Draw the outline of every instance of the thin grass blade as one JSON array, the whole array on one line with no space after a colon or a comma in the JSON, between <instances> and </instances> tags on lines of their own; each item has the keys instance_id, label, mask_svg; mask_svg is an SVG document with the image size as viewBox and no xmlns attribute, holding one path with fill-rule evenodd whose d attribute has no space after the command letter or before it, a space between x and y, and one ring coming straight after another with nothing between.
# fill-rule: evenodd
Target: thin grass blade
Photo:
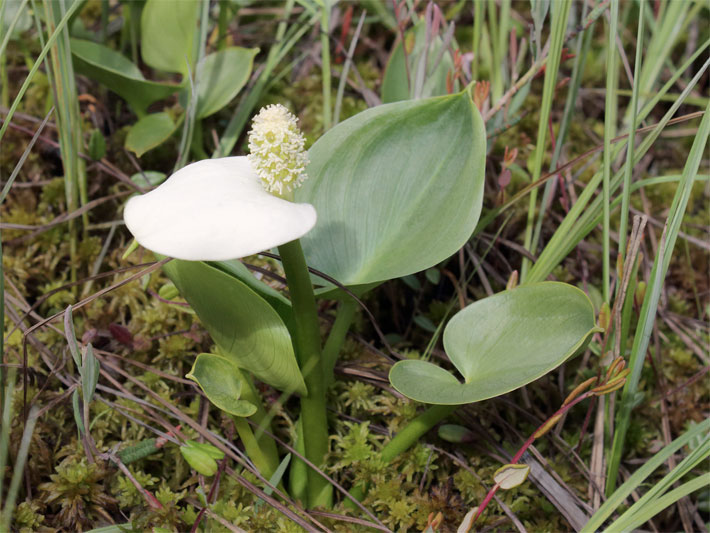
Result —
<instances>
[{"instance_id":1,"label":"thin grass blade","mask_svg":"<svg viewBox=\"0 0 710 533\"><path fill-rule=\"evenodd\" d=\"M710 430L710 420L706 420L693 426L683 434L657 453L630 476L626 482L617 489L597 511L583 528L581 533L590 533L598 530L602 525L612 514L637 487L672 455L691 441L702 435Z\"/></svg>"},{"instance_id":2,"label":"thin grass blade","mask_svg":"<svg viewBox=\"0 0 710 533\"><path fill-rule=\"evenodd\" d=\"M701 162L710 132L710 104L706 110L689 154L683 173L683 178L678 187L667 219L658 253L654 261L650 280L643 303L628 366L632 369L622 393L619 411L616 418L614 439L609 460L608 479L608 494L614 490L624 448L625 439L646 353L654 323L661 291L668 269L680 227L688 202L691 190Z\"/></svg>"},{"instance_id":3,"label":"thin grass blade","mask_svg":"<svg viewBox=\"0 0 710 533\"><path fill-rule=\"evenodd\" d=\"M552 32L550 38L551 44L545 73L541 111L539 121L533 167L532 182L536 181L540 178L545 151L547 127L553 100L555 95L556 82L560 64L561 54L572 0L563 0L552 5ZM525 234L525 249L535 252L531 249L537 201L537 188L531 192L529 200L527 224ZM530 259L524 258L521 269L521 281L525 282L530 263Z\"/></svg>"}]
</instances>

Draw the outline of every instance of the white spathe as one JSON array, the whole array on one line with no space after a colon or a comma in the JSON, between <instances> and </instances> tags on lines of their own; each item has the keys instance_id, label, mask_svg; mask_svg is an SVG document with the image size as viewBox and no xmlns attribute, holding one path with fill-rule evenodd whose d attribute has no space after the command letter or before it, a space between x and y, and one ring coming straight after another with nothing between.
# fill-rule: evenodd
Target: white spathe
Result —
<instances>
[{"instance_id":1,"label":"white spathe","mask_svg":"<svg viewBox=\"0 0 710 533\"><path fill-rule=\"evenodd\" d=\"M179 170L153 191L131 198L125 206L124 219L127 227L142 246L159 254L183 260L225 260L239 258L273 248L301 237L314 227L317 217L315 209L311 204L289 202L267 192L246 156L204 160L193 163Z\"/></svg>"}]
</instances>

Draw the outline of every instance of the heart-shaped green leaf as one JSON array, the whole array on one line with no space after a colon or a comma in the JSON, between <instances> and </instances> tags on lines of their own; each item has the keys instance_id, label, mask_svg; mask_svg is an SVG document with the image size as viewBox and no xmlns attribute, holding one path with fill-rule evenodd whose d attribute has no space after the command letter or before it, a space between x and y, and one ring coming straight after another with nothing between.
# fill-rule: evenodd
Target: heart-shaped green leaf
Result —
<instances>
[{"instance_id":1,"label":"heart-shaped green leaf","mask_svg":"<svg viewBox=\"0 0 710 533\"><path fill-rule=\"evenodd\" d=\"M197 356L190 373L186 377L196 382L210 401L221 410L239 417L248 417L255 413L257 409L255 405L245 400L239 400L243 384L243 378L239 368L225 357L208 353L202 353Z\"/></svg>"},{"instance_id":2,"label":"heart-shaped green leaf","mask_svg":"<svg viewBox=\"0 0 710 533\"><path fill-rule=\"evenodd\" d=\"M128 131L125 141L125 148L134 152L139 158L148 151L158 146L168 139L176 130L177 126L169 114L165 112L161 112L147 115L137 121Z\"/></svg>"},{"instance_id":3,"label":"heart-shaped green leaf","mask_svg":"<svg viewBox=\"0 0 710 533\"><path fill-rule=\"evenodd\" d=\"M187 75L189 68L194 72L194 59L193 41L199 19L197 9L199 2L195 0L148 0L144 5L141 16L141 52L144 62L155 69Z\"/></svg>"},{"instance_id":4,"label":"heart-shaped green leaf","mask_svg":"<svg viewBox=\"0 0 710 533\"><path fill-rule=\"evenodd\" d=\"M198 63L196 76L198 100L196 114L197 118L204 118L220 110L232 100L243 87L249 78L252 69L253 59L260 49L250 49L238 47L230 47L208 55Z\"/></svg>"},{"instance_id":5,"label":"heart-shaped green leaf","mask_svg":"<svg viewBox=\"0 0 710 533\"><path fill-rule=\"evenodd\" d=\"M422 76L424 80L420 97L427 97L443 95L447 94L447 73L454 71L454 65L451 56L445 48L442 38L438 36L428 44L427 29L425 21L421 21L405 34L404 41L398 41L388 61L382 83L382 102L387 103L405 100L412 98L418 76ZM402 43L407 43L408 53L405 55ZM424 67L426 60L426 73L420 73L419 69Z\"/></svg>"},{"instance_id":6,"label":"heart-shaped green leaf","mask_svg":"<svg viewBox=\"0 0 710 533\"><path fill-rule=\"evenodd\" d=\"M276 311L262 298L244 283L220 270L203 262L172 260L164 266L164 270L196 313L223 355L241 368L249 371L263 381L279 389L306 394L306 388L296 360L288 329Z\"/></svg>"},{"instance_id":7,"label":"heart-shaped green leaf","mask_svg":"<svg viewBox=\"0 0 710 533\"><path fill-rule=\"evenodd\" d=\"M383 105L363 112L341 123L322 136L309 151L308 178L296 193L297 200L313 204L318 212L318 221L314 229L301 239L309 265L348 285L359 285L395 278L431 267L457 251L469 238L478 220L482 204L486 139L484 125L468 94L464 92L455 95Z\"/></svg>"},{"instance_id":8,"label":"heart-shaped green leaf","mask_svg":"<svg viewBox=\"0 0 710 533\"><path fill-rule=\"evenodd\" d=\"M542 282L518 287L475 302L456 314L446 326L443 338L445 350L451 361L464 378L463 384L452 374L432 363L416 360L399 361L390 371L390 382L398 391L412 399L426 403L448 405L465 404L498 396L518 388L546 374L584 347L596 330L594 310L589 298L578 288L559 282Z\"/></svg>"},{"instance_id":9,"label":"heart-shaped green leaf","mask_svg":"<svg viewBox=\"0 0 710 533\"><path fill-rule=\"evenodd\" d=\"M119 53L105 46L89 41L77 39L71 39L70 44L73 57L73 63L76 71L97 81L123 98L139 116L143 115L147 107L155 101L165 98L178 91L182 86L149 81L145 79L136 65Z\"/></svg>"}]
</instances>

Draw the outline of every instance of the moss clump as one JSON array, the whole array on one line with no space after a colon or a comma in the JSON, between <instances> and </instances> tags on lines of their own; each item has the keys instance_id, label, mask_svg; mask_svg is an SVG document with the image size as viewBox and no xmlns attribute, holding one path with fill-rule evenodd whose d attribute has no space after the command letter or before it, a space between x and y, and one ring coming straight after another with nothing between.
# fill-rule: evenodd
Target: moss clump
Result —
<instances>
[{"instance_id":1,"label":"moss clump","mask_svg":"<svg viewBox=\"0 0 710 533\"><path fill-rule=\"evenodd\" d=\"M51 511L56 512L56 521L63 527L71 530L82 531L101 521L111 522L112 518L111 511L115 506L116 500L107 494L101 482L107 473L99 464L87 464L86 458L78 459L71 457L61 462L56 468L55 473L49 476L51 481L42 484L38 487L44 494L43 501Z\"/></svg>"}]
</instances>

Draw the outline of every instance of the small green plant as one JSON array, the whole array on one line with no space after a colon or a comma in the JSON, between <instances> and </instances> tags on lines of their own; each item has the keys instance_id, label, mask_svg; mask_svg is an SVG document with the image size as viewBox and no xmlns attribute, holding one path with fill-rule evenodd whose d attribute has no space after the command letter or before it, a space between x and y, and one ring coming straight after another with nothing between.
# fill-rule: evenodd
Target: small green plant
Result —
<instances>
[{"instance_id":1,"label":"small green plant","mask_svg":"<svg viewBox=\"0 0 710 533\"><path fill-rule=\"evenodd\" d=\"M324 360L308 263L340 283L315 292L351 298L350 285L360 294L383 281L431 267L460 247L477 223L481 202L483 135L481 119L467 90L455 95L387 105L356 115L325 134L306 155L303 139L292 116L281 106L266 107L256 118L249 138L250 156L202 161L183 168L152 192L131 200L125 208L125 222L139 243L158 253L179 259L163 267L210 332L221 354L200 354L190 375L215 405L239 419L256 411L239 397L249 386L248 372L281 390L302 396L298 446L312 465L321 466L328 448L324 389L334 362ZM393 367L390 380L399 391L420 401L447 405L467 403L503 394L544 374L580 350L596 330L593 306L581 291L563 284L539 284L512 289L465 309L454 317L444 333L446 352L467 380L464 384L427 362L405 361ZM225 261L261 251L278 245L291 299L287 301L252 278L238 263L196 263L191 261ZM331 485L315 470L295 460L290 478L292 492L310 506L331 506ZM404 429L381 453L385 463L392 460L453 409L433 408ZM273 474L278 460L262 458L256 446L250 455L267 479ZM246 425L240 436L247 444L254 438ZM432 159L436 149L445 151L441 164ZM447 139L456 137L457 147L446 147ZM526 363L521 372L519 360L524 353Z\"/></svg>"}]
</instances>

